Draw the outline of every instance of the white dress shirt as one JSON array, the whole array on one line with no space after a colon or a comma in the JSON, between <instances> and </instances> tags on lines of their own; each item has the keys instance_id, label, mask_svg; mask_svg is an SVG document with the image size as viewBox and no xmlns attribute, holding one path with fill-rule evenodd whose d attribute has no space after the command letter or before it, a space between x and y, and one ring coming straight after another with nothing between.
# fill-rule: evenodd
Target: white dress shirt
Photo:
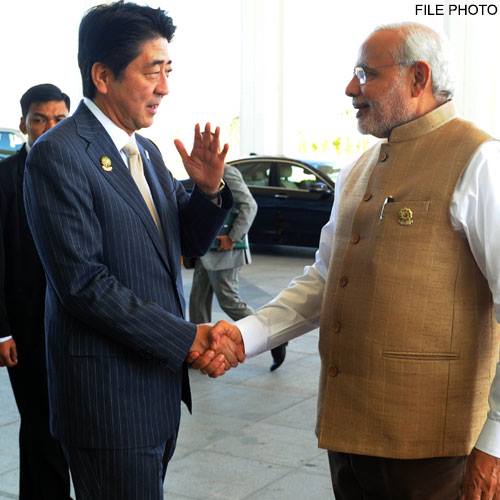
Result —
<instances>
[{"instance_id":1,"label":"white dress shirt","mask_svg":"<svg viewBox=\"0 0 500 500\"><path fill-rule=\"evenodd\" d=\"M123 152L123 148L131 141L136 142L135 133L131 135L117 125L107 116L100 109L91 99L84 97L83 102L104 128L110 137L113 143L119 152L128 169L128 160L127 155Z\"/></svg>"},{"instance_id":2,"label":"white dress shirt","mask_svg":"<svg viewBox=\"0 0 500 500\"><path fill-rule=\"evenodd\" d=\"M500 321L500 141L488 141L479 147L456 186L450 205L451 222L454 228L466 238L479 268L487 280L492 294L497 322ZM314 264L305 268L303 275L292 280L289 286L256 313L236 322L242 333L246 354L250 357L279 345L319 326L321 304L332 250L339 202L334 204L329 222L323 228ZM496 375L492 383L489 400L490 408L487 419L476 446L489 454L500 457L500 363L498 363ZM344 181L354 165L341 170L335 186L335 200L340 200Z\"/></svg>"}]
</instances>

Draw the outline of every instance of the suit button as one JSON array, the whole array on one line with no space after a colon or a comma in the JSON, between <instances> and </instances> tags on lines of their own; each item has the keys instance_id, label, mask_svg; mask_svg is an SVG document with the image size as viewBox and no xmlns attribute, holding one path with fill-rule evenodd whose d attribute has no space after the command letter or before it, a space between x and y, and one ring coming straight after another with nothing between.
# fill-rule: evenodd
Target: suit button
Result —
<instances>
[{"instance_id":1,"label":"suit button","mask_svg":"<svg viewBox=\"0 0 500 500\"><path fill-rule=\"evenodd\" d=\"M351 238L351 243L353 244L357 244L360 240L360 235L356 233L354 233Z\"/></svg>"},{"instance_id":2,"label":"suit button","mask_svg":"<svg viewBox=\"0 0 500 500\"><path fill-rule=\"evenodd\" d=\"M363 198L363 199L365 202L370 200L373 196L373 194L371 193L366 193Z\"/></svg>"},{"instance_id":3,"label":"suit button","mask_svg":"<svg viewBox=\"0 0 500 500\"><path fill-rule=\"evenodd\" d=\"M343 288L347 286L349 280L348 279L346 276L342 276L344 277L341 277L340 282L340 286Z\"/></svg>"},{"instance_id":4,"label":"suit button","mask_svg":"<svg viewBox=\"0 0 500 500\"><path fill-rule=\"evenodd\" d=\"M337 320L334 324L333 328L333 332L335 333L339 333L341 330L341 323L338 321Z\"/></svg>"},{"instance_id":5,"label":"suit button","mask_svg":"<svg viewBox=\"0 0 500 500\"><path fill-rule=\"evenodd\" d=\"M334 377L336 377L339 373L339 369L335 366L331 366L328 371L329 376Z\"/></svg>"},{"instance_id":6,"label":"suit button","mask_svg":"<svg viewBox=\"0 0 500 500\"><path fill-rule=\"evenodd\" d=\"M388 158L388 153L384 151L382 152L381 153L379 158L379 162L385 162Z\"/></svg>"}]
</instances>

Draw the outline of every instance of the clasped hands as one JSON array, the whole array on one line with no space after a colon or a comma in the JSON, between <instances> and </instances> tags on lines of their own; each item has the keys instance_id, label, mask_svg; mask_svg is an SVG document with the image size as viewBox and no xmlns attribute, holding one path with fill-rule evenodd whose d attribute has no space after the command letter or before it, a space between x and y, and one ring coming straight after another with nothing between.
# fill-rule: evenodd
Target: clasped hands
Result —
<instances>
[{"instance_id":1,"label":"clasped hands","mask_svg":"<svg viewBox=\"0 0 500 500\"><path fill-rule=\"evenodd\" d=\"M214 325L206 324L197 325L196 336L186 360L191 366L212 377L217 377L224 374L229 369L235 367L245 359L245 352L244 345L240 330L236 326L225 321L220 321Z\"/></svg>"}]
</instances>

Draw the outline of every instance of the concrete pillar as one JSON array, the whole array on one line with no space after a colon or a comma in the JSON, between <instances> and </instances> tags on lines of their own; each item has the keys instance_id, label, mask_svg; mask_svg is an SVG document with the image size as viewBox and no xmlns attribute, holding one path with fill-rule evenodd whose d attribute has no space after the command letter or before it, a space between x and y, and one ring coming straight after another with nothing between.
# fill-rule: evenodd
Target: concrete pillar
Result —
<instances>
[{"instance_id":1,"label":"concrete pillar","mask_svg":"<svg viewBox=\"0 0 500 500\"><path fill-rule=\"evenodd\" d=\"M283 147L283 37L284 13L283 0L241 0L241 29L242 35L241 76L240 150L243 156L253 152L259 154L281 154Z\"/></svg>"}]
</instances>

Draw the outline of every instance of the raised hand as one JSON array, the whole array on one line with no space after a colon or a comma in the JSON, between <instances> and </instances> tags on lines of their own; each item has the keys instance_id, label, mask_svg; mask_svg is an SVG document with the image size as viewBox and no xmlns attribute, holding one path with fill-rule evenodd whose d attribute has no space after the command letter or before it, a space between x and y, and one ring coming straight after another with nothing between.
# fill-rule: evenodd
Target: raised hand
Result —
<instances>
[{"instance_id":1,"label":"raised hand","mask_svg":"<svg viewBox=\"0 0 500 500\"><path fill-rule=\"evenodd\" d=\"M219 321L211 330L207 331L210 325L198 325L197 340L199 331L200 342L195 341L192 346L188 357L187 362L192 364L193 368L198 369L212 377L217 377L223 374L232 367L236 367L239 362L243 362L245 358L244 347L240 331L237 327L224 321Z\"/></svg>"},{"instance_id":2,"label":"raised hand","mask_svg":"<svg viewBox=\"0 0 500 500\"><path fill-rule=\"evenodd\" d=\"M500 498L500 459L474 448L468 458L462 491L461 500L495 500Z\"/></svg>"},{"instance_id":3,"label":"raised hand","mask_svg":"<svg viewBox=\"0 0 500 500\"><path fill-rule=\"evenodd\" d=\"M212 194L217 192L223 175L225 158L230 147L225 143L221 151L220 146L220 128L217 126L213 134L210 129L210 123L206 123L203 133L200 130L199 124L195 124L193 147L190 156L187 152L182 142L178 139L173 141L182 159L185 168L188 174L201 191L208 194Z\"/></svg>"}]
</instances>

